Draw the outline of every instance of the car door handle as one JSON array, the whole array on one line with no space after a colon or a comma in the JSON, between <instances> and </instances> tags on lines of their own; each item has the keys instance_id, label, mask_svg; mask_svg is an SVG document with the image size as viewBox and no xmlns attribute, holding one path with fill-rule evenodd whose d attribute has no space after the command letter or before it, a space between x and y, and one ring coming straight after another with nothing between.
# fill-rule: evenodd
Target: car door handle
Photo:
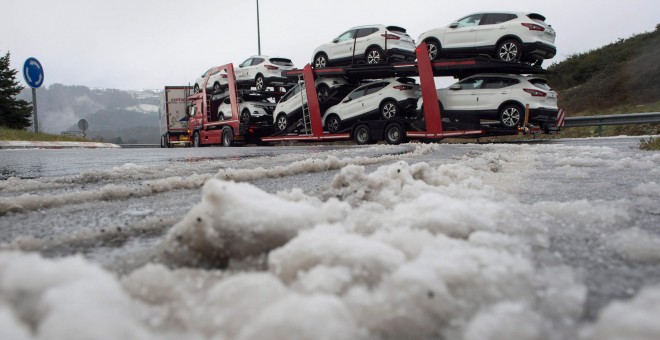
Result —
<instances>
[{"instance_id":1,"label":"car door handle","mask_svg":"<svg viewBox=\"0 0 660 340\"><path fill-rule=\"evenodd\" d=\"M501 94L508 94L508 91L502 91Z\"/></svg>"}]
</instances>

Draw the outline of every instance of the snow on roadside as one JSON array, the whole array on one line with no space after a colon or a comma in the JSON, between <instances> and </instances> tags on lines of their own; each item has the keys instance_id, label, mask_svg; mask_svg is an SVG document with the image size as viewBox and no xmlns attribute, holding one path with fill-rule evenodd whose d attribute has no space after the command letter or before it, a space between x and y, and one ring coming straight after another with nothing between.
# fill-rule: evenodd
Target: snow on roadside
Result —
<instances>
[{"instance_id":1,"label":"snow on roadside","mask_svg":"<svg viewBox=\"0 0 660 340\"><path fill-rule=\"evenodd\" d=\"M332 156L292 164L288 167L235 171L223 170L205 181L201 202L170 230L160 246L160 264L147 264L121 279L78 257L50 261L30 254L0 252L0 325L8 324L8 334L78 338L69 332L82 321L89 325L80 338L116 338L121 330L124 336L140 338L240 339L285 338L366 339L390 338L423 339L529 339L606 338L610 325L619 325L616 338L657 338L660 331L648 318L629 318L624 315L657 314L658 288L645 290L635 300L606 307L598 322L585 328L580 324L587 293L576 270L560 264L541 265L533 260L537 250L548 248L551 228L611 228L630 220L626 204L584 200L565 202L520 202L516 196L525 168L536 165L535 154L550 149L545 147L484 147L449 164L395 162L368 173L363 165L394 161L386 155L378 162L358 157L340 159ZM342 168L328 186L311 195L296 189L272 195L242 181L336 168ZM585 169L596 165L612 167L625 166L609 149L582 149L585 153L573 158L556 157L556 162L579 178L590 175ZM654 199L658 193L655 182L633 189L638 199ZM620 254L649 262L654 242L638 254L624 247ZM607 240L639 240L647 235L630 230ZM632 163L637 169L648 169L648 157ZM168 190L173 184L166 181L153 186ZM431 152L433 147L422 146L419 152ZM67 294L75 295L73 302L64 300Z\"/></svg>"}]
</instances>

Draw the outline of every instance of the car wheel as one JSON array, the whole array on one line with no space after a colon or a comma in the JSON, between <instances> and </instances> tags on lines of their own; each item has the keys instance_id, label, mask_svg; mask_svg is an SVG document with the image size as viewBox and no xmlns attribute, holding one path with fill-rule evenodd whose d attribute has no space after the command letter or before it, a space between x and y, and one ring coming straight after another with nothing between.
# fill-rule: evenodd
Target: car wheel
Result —
<instances>
[{"instance_id":1,"label":"car wheel","mask_svg":"<svg viewBox=\"0 0 660 340\"><path fill-rule=\"evenodd\" d=\"M382 104L381 105L380 110L381 114L384 119L390 119L396 116L397 116L399 109L397 103L393 101L387 101Z\"/></svg>"},{"instance_id":2,"label":"car wheel","mask_svg":"<svg viewBox=\"0 0 660 340\"><path fill-rule=\"evenodd\" d=\"M315 56L314 61L314 68L318 69L326 67L328 62L328 58L326 54L322 53L319 53Z\"/></svg>"},{"instance_id":3,"label":"car wheel","mask_svg":"<svg viewBox=\"0 0 660 340\"><path fill-rule=\"evenodd\" d=\"M221 88L219 83L217 82L215 82L213 87L214 93L219 93L221 92Z\"/></svg>"},{"instance_id":4,"label":"car wheel","mask_svg":"<svg viewBox=\"0 0 660 340\"><path fill-rule=\"evenodd\" d=\"M440 45L437 41L430 40L426 42L428 43L427 44L429 55L429 59L432 61L438 59L440 52Z\"/></svg>"},{"instance_id":5,"label":"car wheel","mask_svg":"<svg viewBox=\"0 0 660 340\"><path fill-rule=\"evenodd\" d=\"M218 112L218 120L222 120L226 119L224 117L224 113L222 112Z\"/></svg>"},{"instance_id":6,"label":"car wheel","mask_svg":"<svg viewBox=\"0 0 660 340\"><path fill-rule=\"evenodd\" d=\"M277 129L280 131L284 131L287 129L288 125L288 120L286 116L286 114L282 113L277 116L276 123Z\"/></svg>"},{"instance_id":7,"label":"car wheel","mask_svg":"<svg viewBox=\"0 0 660 340\"><path fill-rule=\"evenodd\" d=\"M201 91L199 91L200 89L198 84L195 84L194 87L194 93L198 93Z\"/></svg>"},{"instance_id":8,"label":"car wheel","mask_svg":"<svg viewBox=\"0 0 660 340\"><path fill-rule=\"evenodd\" d=\"M328 98L330 94L330 90L328 86L324 84L320 84L317 88L317 93L319 101L319 103L321 103L325 102Z\"/></svg>"},{"instance_id":9,"label":"car wheel","mask_svg":"<svg viewBox=\"0 0 660 340\"><path fill-rule=\"evenodd\" d=\"M193 136L193 147L200 147L200 136L199 132L195 132Z\"/></svg>"},{"instance_id":10,"label":"car wheel","mask_svg":"<svg viewBox=\"0 0 660 340\"><path fill-rule=\"evenodd\" d=\"M509 128L517 127L523 118L524 117L524 113L519 105L513 104L507 104L500 109L499 118L502 125Z\"/></svg>"},{"instance_id":11,"label":"car wheel","mask_svg":"<svg viewBox=\"0 0 660 340\"><path fill-rule=\"evenodd\" d=\"M370 130L369 129L367 125L361 124L355 128L353 135L354 140L356 144L361 145L370 144L371 142Z\"/></svg>"},{"instance_id":12,"label":"car wheel","mask_svg":"<svg viewBox=\"0 0 660 340\"><path fill-rule=\"evenodd\" d=\"M517 40L509 39L500 43L497 47L497 56L496 54L497 59L503 61L514 62L520 60L521 55L522 51L521 44Z\"/></svg>"},{"instance_id":13,"label":"car wheel","mask_svg":"<svg viewBox=\"0 0 660 340\"><path fill-rule=\"evenodd\" d=\"M248 125L250 122L250 113L248 110L244 110L241 114L240 120L242 124Z\"/></svg>"},{"instance_id":14,"label":"car wheel","mask_svg":"<svg viewBox=\"0 0 660 340\"><path fill-rule=\"evenodd\" d=\"M379 64L385 62L384 58L383 53L379 48L369 48L371 49L367 50L366 56L367 64Z\"/></svg>"},{"instance_id":15,"label":"car wheel","mask_svg":"<svg viewBox=\"0 0 660 340\"><path fill-rule=\"evenodd\" d=\"M234 138L232 130L230 127L224 127L222 133L222 145L226 147L231 147L234 143Z\"/></svg>"},{"instance_id":16,"label":"car wheel","mask_svg":"<svg viewBox=\"0 0 660 340\"><path fill-rule=\"evenodd\" d=\"M388 144L397 145L404 141L405 133L401 125L396 123L393 123L388 125L385 129L384 134L384 138Z\"/></svg>"},{"instance_id":17,"label":"car wheel","mask_svg":"<svg viewBox=\"0 0 660 340\"><path fill-rule=\"evenodd\" d=\"M341 125L341 121L339 117L335 114L331 114L326 120L326 129L331 133L337 133L339 130Z\"/></svg>"},{"instance_id":18,"label":"car wheel","mask_svg":"<svg viewBox=\"0 0 660 340\"><path fill-rule=\"evenodd\" d=\"M265 83L264 79L262 75L257 75L257 76L255 79L255 87L257 91L261 91L265 90Z\"/></svg>"}]
</instances>

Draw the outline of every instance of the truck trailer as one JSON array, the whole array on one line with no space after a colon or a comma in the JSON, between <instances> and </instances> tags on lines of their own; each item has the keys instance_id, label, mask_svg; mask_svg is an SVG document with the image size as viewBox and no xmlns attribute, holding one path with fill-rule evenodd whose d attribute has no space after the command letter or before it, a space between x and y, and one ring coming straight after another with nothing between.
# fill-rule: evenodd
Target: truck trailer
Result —
<instances>
[{"instance_id":1,"label":"truck trailer","mask_svg":"<svg viewBox=\"0 0 660 340\"><path fill-rule=\"evenodd\" d=\"M159 111L161 140L160 145L162 148L175 146L190 146L189 118L187 114L187 97L192 91L192 87L188 86L166 86L162 96Z\"/></svg>"}]
</instances>

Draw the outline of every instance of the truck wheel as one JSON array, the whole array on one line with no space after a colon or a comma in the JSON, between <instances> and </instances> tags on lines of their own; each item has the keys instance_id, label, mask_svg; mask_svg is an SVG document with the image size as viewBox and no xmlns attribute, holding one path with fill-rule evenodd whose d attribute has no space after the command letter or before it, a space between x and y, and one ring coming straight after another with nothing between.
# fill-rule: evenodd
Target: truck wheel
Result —
<instances>
[{"instance_id":1,"label":"truck wheel","mask_svg":"<svg viewBox=\"0 0 660 340\"><path fill-rule=\"evenodd\" d=\"M262 75L257 75L257 77L255 79L255 87L257 91L264 91L266 86L265 87L265 83L264 79Z\"/></svg>"},{"instance_id":2,"label":"truck wheel","mask_svg":"<svg viewBox=\"0 0 660 340\"><path fill-rule=\"evenodd\" d=\"M200 147L200 136L199 132L195 132L193 136L193 147Z\"/></svg>"},{"instance_id":3,"label":"truck wheel","mask_svg":"<svg viewBox=\"0 0 660 340\"><path fill-rule=\"evenodd\" d=\"M240 118L242 124L248 125L250 122L250 113L248 110L244 110L241 114L241 120Z\"/></svg>"},{"instance_id":4,"label":"truck wheel","mask_svg":"<svg viewBox=\"0 0 660 340\"><path fill-rule=\"evenodd\" d=\"M371 140L370 131L367 125L361 124L355 128L353 135L354 140L356 144L361 145L370 144Z\"/></svg>"},{"instance_id":5,"label":"truck wheel","mask_svg":"<svg viewBox=\"0 0 660 340\"><path fill-rule=\"evenodd\" d=\"M225 127L223 128L222 137L222 145L226 147L228 147L233 146L234 142L234 138L232 129L229 127Z\"/></svg>"},{"instance_id":6,"label":"truck wheel","mask_svg":"<svg viewBox=\"0 0 660 340\"><path fill-rule=\"evenodd\" d=\"M341 121L339 117L335 114L331 114L326 120L326 129L331 133L337 133L339 130L341 125Z\"/></svg>"},{"instance_id":7,"label":"truck wheel","mask_svg":"<svg viewBox=\"0 0 660 340\"><path fill-rule=\"evenodd\" d=\"M500 109L499 118L502 125L509 128L517 127L524 117L524 112L519 105L513 104L508 104L504 106Z\"/></svg>"},{"instance_id":8,"label":"truck wheel","mask_svg":"<svg viewBox=\"0 0 660 340\"><path fill-rule=\"evenodd\" d=\"M388 144L397 145L401 143L404 139L405 133L403 129L399 124L394 123L387 126L384 132L384 138Z\"/></svg>"},{"instance_id":9,"label":"truck wheel","mask_svg":"<svg viewBox=\"0 0 660 340\"><path fill-rule=\"evenodd\" d=\"M399 109L397 103L393 101L387 101L382 104L381 105L380 110L381 114L384 119L390 119L396 116L397 116Z\"/></svg>"}]
</instances>

